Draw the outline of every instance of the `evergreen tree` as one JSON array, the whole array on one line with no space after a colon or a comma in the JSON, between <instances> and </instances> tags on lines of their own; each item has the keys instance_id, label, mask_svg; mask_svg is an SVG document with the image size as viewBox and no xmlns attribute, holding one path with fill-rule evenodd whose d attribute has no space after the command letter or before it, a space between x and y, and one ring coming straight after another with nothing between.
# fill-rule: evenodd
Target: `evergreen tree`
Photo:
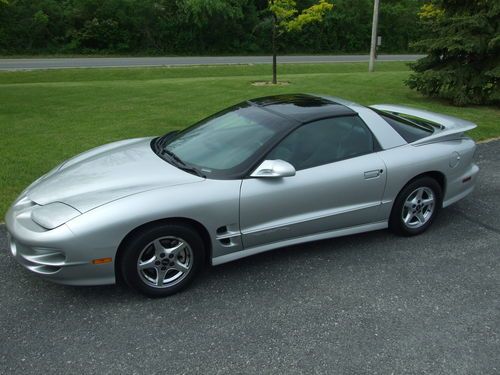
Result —
<instances>
[{"instance_id":1,"label":"evergreen tree","mask_svg":"<svg viewBox=\"0 0 500 375\"><path fill-rule=\"evenodd\" d=\"M414 72L406 82L409 87L417 90L425 95L437 97L449 100L456 105L499 103L500 99L499 82L500 78L500 0L437 0L422 7L420 17L429 23L432 30L431 37L415 44L427 52L427 56L410 65Z\"/></svg>"}]
</instances>

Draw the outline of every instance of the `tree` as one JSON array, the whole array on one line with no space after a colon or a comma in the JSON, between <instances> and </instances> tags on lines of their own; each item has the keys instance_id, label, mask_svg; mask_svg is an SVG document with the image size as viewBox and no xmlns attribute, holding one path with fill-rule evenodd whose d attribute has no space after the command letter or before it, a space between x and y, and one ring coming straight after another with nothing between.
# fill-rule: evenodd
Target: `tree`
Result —
<instances>
[{"instance_id":1,"label":"tree","mask_svg":"<svg viewBox=\"0 0 500 375\"><path fill-rule=\"evenodd\" d=\"M272 83L277 84L277 65L276 61L277 53L277 48L276 41L278 37L287 32L294 31L299 31L307 24L322 21L324 15L333 8L333 5L325 0L320 0L314 4L300 12L298 11L295 0L268 0L268 9L271 14L270 20L272 24L272 42L273 64L273 74Z\"/></svg>"},{"instance_id":2,"label":"tree","mask_svg":"<svg viewBox=\"0 0 500 375\"><path fill-rule=\"evenodd\" d=\"M410 87L428 96L438 97L449 100L456 105L500 103L499 81L500 76L500 3L496 0L471 0L467 1L453 0L437 0L425 5L421 9L420 17L429 23L432 33L430 38L420 41L416 45L425 49L427 56L410 65L414 72L405 83Z\"/></svg>"},{"instance_id":3,"label":"tree","mask_svg":"<svg viewBox=\"0 0 500 375\"><path fill-rule=\"evenodd\" d=\"M197 55L240 54L264 54L272 52L272 13L269 9L269 0L0 0L0 54L100 53L126 53L152 55L161 54ZM317 53L330 52L365 53L370 43L370 30L373 0L332 0L335 5L334 11L325 12L320 22L311 22L305 25L300 32L289 32L278 30L275 48L279 52L284 47L288 53ZM408 45L428 35L428 28L419 21L418 13L421 5L432 0L382 0L380 6L380 34L383 38L383 52L408 53ZM297 12L292 14L293 18L312 5L317 4L319 0L295 0Z\"/></svg>"},{"instance_id":4,"label":"tree","mask_svg":"<svg viewBox=\"0 0 500 375\"><path fill-rule=\"evenodd\" d=\"M250 33L252 27L247 25L256 22L256 16L253 1L247 0L177 0L178 5L181 17L180 18L185 24L184 29L192 32L193 37L195 44L191 43L187 43L187 47L199 53L217 53L216 49L221 47L228 51L234 50L234 52L241 50L241 46L240 42L244 41Z\"/></svg>"}]
</instances>

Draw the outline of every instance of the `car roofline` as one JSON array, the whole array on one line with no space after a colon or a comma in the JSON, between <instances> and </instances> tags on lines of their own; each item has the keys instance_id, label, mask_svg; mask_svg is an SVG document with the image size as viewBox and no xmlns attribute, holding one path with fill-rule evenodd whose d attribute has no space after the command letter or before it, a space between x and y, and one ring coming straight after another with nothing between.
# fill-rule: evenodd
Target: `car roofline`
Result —
<instances>
[{"instance_id":1,"label":"car roofline","mask_svg":"<svg viewBox=\"0 0 500 375\"><path fill-rule=\"evenodd\" d=\"M322 116L314 117L306 120L302 120L297 118L293 116L288 115L272 109L268 107L270 106L261 105L250 100L245 101L251 105L260 109L268 112L272 114L280 117L294 122L298 125L308 124L309 123L326 119L331 118L350 116L355 116L359 114L356 111L352 110L348 113L338 113L326 114ZM343 104L339 103L332 102L332 104L340 104L344 106ZM296 129L296 126L292 127ZM312 96L314 95L307 94ZM320 97L316 95L315 95L315 96ZM348 108L347 106L344 107Z\"/></svg>"},{"instance_id":2,"label":"car roofline","mask_svg":"<svg viewBox=\"0 0 500 375\"><path fill-rule=\"evenodd\" d=\"M246 103L247 103L254 107L258 108L274 115L282 118L288 120L295 122L299 125L299 124L303 124L303 122L293 117L276 111L272 109L254 102L251 100L247 100Z\"/></svg>"},{"instance_id":3,"label":"car roofline","mask_svg":"<svg viewBox=\"0 0 500 375\"><path fill-rule=\"evenodd\" d=\"M327 118L354 115L357 113L348 106L333 100L329 97L324 97L316 94L304 93L289 93L291 94L273 95L255 98L245 101L251 105L263 109L275 115L277 115L288 120L292 120L303 124ZM329 113L324 113L317 115L312 112L304 112L303 115L299 114L285 113L283 111L275 109L274 107L283 104L298 104L292 99L288 101L285 99L284 101L276 100L274 103L271 99L277 99L281 97L287 97L285 96L294 97L309 97L316 100L320 99L327 102L328 105L331 105L332 111ZM315 106L313 105L309 108L322 107L319 105Z\"/></svg>"}]
</instances>

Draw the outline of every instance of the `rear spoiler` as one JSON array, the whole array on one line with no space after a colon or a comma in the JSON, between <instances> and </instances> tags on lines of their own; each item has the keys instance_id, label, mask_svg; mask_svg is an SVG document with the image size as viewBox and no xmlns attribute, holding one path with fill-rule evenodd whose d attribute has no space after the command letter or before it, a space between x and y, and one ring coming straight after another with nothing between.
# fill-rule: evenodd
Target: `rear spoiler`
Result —
<instances>
[{"instance_id":1,"label":"rear spoiler","mask_svg":"<svg viewBox=\"0 0 500 375\"><path fill-rule=\"evenodd\" d=\"M397 115L410 116L431 122L441 126L441 129L437 129L429 136L413 142L412 142L413 145L429 143L451 139L455 139L461 137L463 133L477 127L477 125L469 121L458 118L429 111L409 107L405 106L380 104L381 105L372 105L371 108Z\"/></svg>"}]
</instances>

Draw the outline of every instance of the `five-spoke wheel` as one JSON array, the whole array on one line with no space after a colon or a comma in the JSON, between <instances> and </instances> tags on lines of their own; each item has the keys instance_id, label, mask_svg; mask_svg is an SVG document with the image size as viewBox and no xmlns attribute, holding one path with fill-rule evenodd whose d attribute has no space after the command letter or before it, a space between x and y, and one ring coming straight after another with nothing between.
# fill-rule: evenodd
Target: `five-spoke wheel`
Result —
<instances>
[{"instance_id":1,"label":"five-spoke wheel","mask_svg":"<svg viewBox=\"0 0 500 375\"><path fill-rule=\"evenodd\" d=\"M125 245L120 260L120 264L123 278L129 285L150 296L163 296L172 294L184 288L191 280L203 262L205 251L203 242L196 230L189 226L176 224L162 224L144 228L133 235Z\"/></svg>"},{"instance_id":2,"label":"five-spoke wheel","mask_svg":"<svg viewBox=\"0 0 500 375\"><path fill-rule=\"evenodd\" d=\"M186 241L180 238L171 236L165 236L157 239L148 244L139 255L137 263L137 268L140 276L145 283L154 287L167 287L181 281L188 273L191 269L192 265L193 251Z\"/></svg>"},{"instance_id":3,"label":"five-spoke wheel","mask_svg":"<svg viewBox=\"0 0 500 375\"><path fill-rule=\"evenodd\" d=\"M425 224L433 215L435 204L434 192L429 188L425 187L419 187L408 196L404 204L402 211L402 218L404 223L411 228L418 228Z\"/></svg>"},{"instance_id":4,"label":"five-spoke wheel","mask_svg":"<svg viewBox=\"0 0 500 375\"><path fill-rule=\"evenodd\" d=\"M408 236L422 233L430 226L436 215L441 205L442 193L441 187L436 180L430 177L425 176L416 179L412 181L404 187L398 195L393 206L389 223L390 228L397 233Z\"/></svg>"}]
</instances>

